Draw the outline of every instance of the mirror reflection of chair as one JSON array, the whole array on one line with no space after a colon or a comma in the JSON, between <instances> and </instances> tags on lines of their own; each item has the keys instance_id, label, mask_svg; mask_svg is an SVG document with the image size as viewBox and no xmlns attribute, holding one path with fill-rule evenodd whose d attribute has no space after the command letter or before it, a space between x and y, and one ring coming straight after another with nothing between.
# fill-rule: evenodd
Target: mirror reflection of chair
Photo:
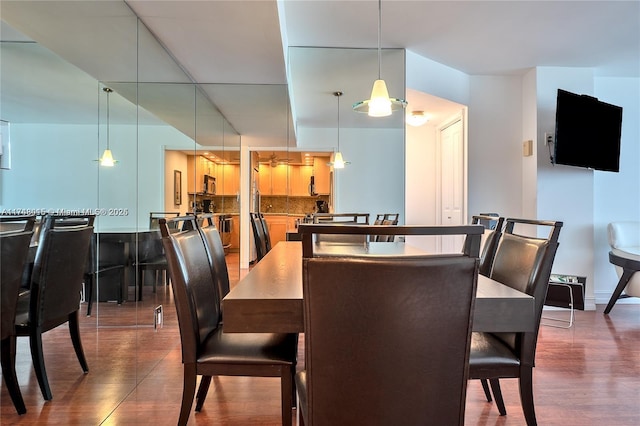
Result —
<instances>
[{"instance_id":1,"label":"mirror reflection of chair","mask_svg":"<svg viewBox=\"0 0 640 426\"><path fill-rule=\"evenodd\" d=\"M99 292L97 288L102 282L101 277L105 277L111 274L118 274L119 280L116 290L117 296L117 303L121 304L124 298L122 291L122 284L125 280L125 270L127 261L124 257L124 253L120 244L102 241L98 241L98 236L93 234L91 241L84 274L85 292L85 299L87 303L86 315L91 316L94 298L98 299ZM97 290L94 296L94 286Z\"/></svg>"},{"instance_id":2,"label":"mirror reflection of chair","mask_svg":"<svg viewBox=\"0 0 640 426\"><path fill-rule=\"evenodd\" d=\"M165 286L169 285L169 277L167 273L167 263L159 233L155 238L147 239L139 241L138 255L137 260L134 265L137 271L137 281L138 285L137 296L137 300L141 301L144 286L145 272L150 271L154 271L153 290L154 294L157 290L157 285L160 280ZM149 230L159 229L159 220L162 218L168 218L181 216L179 212L150 212L149 225ZM175 224L170 225L175 227Z\"/></svg>"},{"instance_id":3,"label":"mirror reflection of chair","mask_svg":"<svg viewBox=\"0 0 640 426\"><path fill-rule=\"evenodd\" d=\"M196 410L201 409L210 383L210 377L219 375L236 376L281 377L282 425L291 425L292 415L293 375L295 371L297 348L297 335L266 333L223 333L221 325L222 319L220 287L216 275L223 272L209 255L201 232L193 216L193 229L170 233L167 223L173 220L160 219L160 225L171 278L180 331L184 369L183 388L179 425L187 424L196 391L197 375L203 376L197 397ZM220 249L217 237L208 240L219 257ZM208 228L207 233L217 231Z\"/></svg>"},{"instance_id":4,"label":"mirror reflection of chair","mask_svg":"<svg viewBox=\"0 0 640 426\"><path fill-rule=\"evenodd\" d=\"M398 225L399 217L398 213L391 214L387 213L385 214L378 214L374 223L374 225ZM370 241L374 242L392 242L396 239L394 235L370 235Z\"/></svg>"},{"instance_id":5,"label":"mirror reflection of chair","mask_svg":"<svg viewBox=\"0 0 640 426\"><path fill-rule=\"evenodd\" d=\"M464 420L471 324L477 281L477 258L456 255L410 258L371 258L317 257L303 259L303 289L305 332L305 371L296 374L300 414L304 424L319 426L330 425L409 425L463 425ZM389 278L393 276L393 287L389 286Z\"/></svg>"},{"instance_id":6,"label":"mirror reflection of chair","mask_svg":"<svg viewBox=\"0 0 640 426\"><path fill-rule=\"evenodd\" d=\"M2 375L17 413L22 414L27 412L17 379L15 368L16 345L15 324L16 311L23 273L27 260L30 242L33 234L33 230L0 231L0 275L1 305L0 309L1 320L0 327L1 331L0 336ZM4 224L1 217L0 224Z\"/></svg>"},{"instance_id":7,"label":"mirror reflection of chair","mask_svg":"<svg viewBox=\"0 0 640 426\"><path fill-rule=\"evenodd\" d=\"M559 234L563 223L556 221L545 221L507 218L505 222L504 232L499 242L490 274L490 278L535 297L535 330L531 332L511 333L495 333L473 332L469 364L469 375L471 379L485 379L489 381L493 395L501 415L506 414L499 382L500 378L517 378L519 382L521 405L528 426L536 425L533 392L533 371L538 333L546 293L558 243ZM530 237L516 233L515 225L549 229L549 234L547 238Z\"/></svg>"},{"instance_id":8,"label":"mirror reflection of chair","mask_svg":"<svg viewBox=\"0 0 640 426\"><path fill-rule=\"evenodd\" d=\"M256 251L256 262L259 262L266 254L268 252L267 241L265 233L265 226L263 223L263 219L260 213L256 212L250 212L250 217L252 229L253 232Z\"/></svg>"},{"instance_id":9,"label":"mirror reflection of chair","mask_svg":"<svg viewBox=\"0 0 640 426\"><path fill-rule=\"evenodd\" d=\"M32 275L28 304L19 304L16 314L16 336L29 336L32 361L41 391L46 400L53 399L46 372L42 340L42 334L67 322L71 339L77 358L85 374L89 369L84 354L81 341L78 318L83 276L93 231L94 216L60 216L44 215L41 232Z\"/></svg>"}]
</instances>

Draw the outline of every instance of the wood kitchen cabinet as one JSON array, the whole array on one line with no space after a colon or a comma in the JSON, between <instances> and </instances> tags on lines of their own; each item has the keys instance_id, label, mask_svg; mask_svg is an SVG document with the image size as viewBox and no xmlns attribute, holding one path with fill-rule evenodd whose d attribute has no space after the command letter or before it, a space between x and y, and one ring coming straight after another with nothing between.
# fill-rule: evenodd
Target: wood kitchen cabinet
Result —
<instances>
[{"instance_id":1,"label":"wood kitchen cabinet","mask_svg":"<svg viewBox=\"0 0 640 426\"><path fill-rule=\"evenodd\" d=\"M283 215L265 215L265 220L267 223L268 228L272 247L279 242L286 240L286 233L289 226L289 216Z\"/></svg>"},{"instance_id":2,"label":"wood kitchen cabinet","mask_svg":"<svg viewBox=\"0 0 640 426\"><path fill-rule=\"evenodd\" d=\"M289 195L289 171L292 166L281 164L274 167L268 164L262 165L259 166L259 190L262 195Z\"/></svg>"},{"instance_id":3,"label":"wood kitchen cabinet","mask_svg":"<svg viewBox=\"0 0 640 426\"><path fill-rule=\"evenodd\" d=\"M239 192L239 165L235 164L217 164L216 183L216 195L237 195Z\"/></svg>"},{"instance_id":4,"label":"wood kitchen cabinet","mask_svg":"<svg viewBox=\"0 0 640 426\"><path fill-rule=\"evenodd\" d=\"M189 155L187 159L187 193L199 193L204 192L204 175L216 176L217 168L217 164L214 162L202 156Z\"/></svg>"},{"instance_id":5,"label":"wood kitchen cabinet","mask_svg":"<svg viewBox=\"0 0 640 426\"><path fill-rule=\"evenodd\" d=\"M290 169L289 179L290 181L290 195L295 196L309 196L309 187L310 179L313 174L313 166L302 165L300 166L291 166Z\"/></svg>"},{"instance_id":6,"label":"wood kitchen cabinet","mask_svg":"<svg viewBox=\"0 0 640 426\"><path fill-rule=\"evenodd\" d=\"M315 183L315 189L316 193L324 195L330 194L330 166L327 165L328 159L324 157L315 157L314 162L313 171Z\"/></svg>"}]
</instances>

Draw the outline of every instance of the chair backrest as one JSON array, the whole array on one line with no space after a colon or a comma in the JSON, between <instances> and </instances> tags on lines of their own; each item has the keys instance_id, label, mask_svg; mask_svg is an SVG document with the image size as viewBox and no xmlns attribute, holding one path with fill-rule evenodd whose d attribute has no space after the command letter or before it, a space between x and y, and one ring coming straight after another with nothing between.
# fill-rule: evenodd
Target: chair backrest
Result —
<instances>
[{"instance_id":1,"label":"chair backrest","mask_svg":"<svg viewBox=\"0 0 640 426\"><path fill-rule=\"evenodd\" d=\"M490 277L495 280L525 293L535 297L535 309L534 316L536 324L534 332L518 333L504 333L496 334L519 354L522 364L533 366L539 326L552 268L558 245L559 234L563 223L558 221L546 221L506 218L504 232L498 244ZM539 227L546 227L550 229L547 237L533 237L515 233L515 224Z\"/></svg>"},{"instance_id":2,"label":"chair backrest","mask_svg":"<svg viewBox=\"0 0 640 426\"><path fill-rule=\"evenodd\" d=\"M399 214L387 214L380 215L379 213L378 217L382 216L382 220L378 223L374 224L381 225L398 225L399 218ZM369 241L382 242L392 242L396 239L394 235L372 235ZM378 222L378 219L375 221Z\"/></svg>"},{"instance_id":3,"label":"chair backrest","mask_svg":"<svg viewBox=\"0 0 640 426\"><path fill-rule=\"evenodd\" d=\"M250 212L250 218L253 232L256 251L257 261L261 260L265 256L267 252L266 242L266 238L264 232L264 227L259 213L255 212Z\"/></svg>"},{"instance_id":4,"label":"chair backrest","mask_svg":"<svg viewBox=\"0 0 640 426\"><path fill-rule=\"evenodd\" d=\"M502 232L504 221L504 217L498 217L479 215L474 215L472 218L472 224L480 224L486 227L481 240L480 255L480 262L479 273L485 276L490 276L492 266L496 251Z\"/></svg>"},{"instance_id":5,"label":"chair backrest","mask_svg":"<svg viewBox=\"0 0 640 426\"><path fill-rule=\"evenodd\" d=\"M1 303L0 312L1 318L0 331L0 341L6 338L14 333L16 306L24 269L27 261L29 246L34 231L31 230L27 231L12 231L0 232L0 283Z\"/></svg>"},{"instance_id":6,"label":"chair backrest","mask_svg":"<svg viewBox=\"0 0 640 426\"><path fill-rule=\"evenodd\" d=\"M168 218L177 217L181 216L179 212L150 212L149 225L149 229L159 229L159 220L162 218ZM170 222L172 226L177 226L177 222ZM175 227L171 229L176 229Z\"/></svg>"},{"instance_id":7,"label":"chair backrest","mask_svg":"<svg viewBox=\"0 0 640 426\"><path fill-rule=\"evenodd\" d=\"M209 227L199 228L199 232L201 233L209 259L210 264L213 269L212 273L217 282L219 295L222 300L229 292L230 288L228 271L223 244L216 226L207 226Z\"/></svg>"},{"instance_id":8,"label":"chair backrest","mask_svg":"<svg viewBox=\"0 0 640 426\"><path fill-rule=\"evenodd\" d=\"M93 236L93 216L44 216L41 233L31 278L29 318L33 326L42 326L44 331L66 321L68 315L79 309L83 278L86 268L86 262L89 255L90 243Z\"/></svg>"},{"instance_id":9,"label":"chair backrest","mask_svg":"<svg viewBox=\"0 0 640 426\"><path fill-rule=\"evenodd\" d=\"M477 279L477 259L452 255L415 258L303 258L303 289L305 332L305 361L307 376L307 422L314 425L403 424L463 425L471 326Z\"/></svg>"},{"instance_id":10,"label":"chair backrest","mask_svg":"<svg viewBox=\"0 0 640 426\"><path fill-rule=\"evenodd\" d=\"M317 213L313 215L313 222L327 224L331 223L346 224L354 224L369 225L369 213Z\"/></svg>"},{"instance_id":11,"label":"chair backrest","mask_svg":"<svg viewBox=\"0 0 640 426\"><path fill-rule=\"evenodd\" d=\"M35 215L6 215L0 216L0 232L17 231L29 231L34 230L36 219Z\"/></svg>"},{"instance_id":12,"label":"chair backrest","mask_svg":"<svg viewBox=\"0 0 640 426\"><path fill-rule=\"evenodd\" d=\"M171 233L165 219L159 221L172 285L181 338L183 363L194 363L198 354L198 349L205 337L218 327L221 316L220 301L217 284L214 279L203 239L197 226L191 229Z\"/></svg>"},{"instance_id":13,"label":"chair backrest","mask_svg":"<svg viewBox=\"0 0 640 426\"><path fill-rule=\"evenodd\" d=\"M369 235L396 236L405 236L409 235L418 236L461 235L465 237L462 255L477 258L479 257L480 240L484 229L481 225L448 226L386 225L334 225L312 224L299 224L298 231L301 237L303 250L303 257L313 257L315 248L319 243L328 242L336 242L348 244L355 244L348 238L355 239L356 244L362 243L366 246Z\"/></svg>"},{"instance_id":14,"label":"chair backrest","mask_svg":"<svg viewBox=\"0 0 640 426\"><path fill-rule=\"evenodd\" d=\"M608 236L608 240L610 247L615 249L636 248L640 247L640 221L622 221L618 222L612 222L607 225Z\"/></svg>"},{"instance_id":15,"label":"chair backrest","mask_svg":"<svg viewBox=\"0 0 640 426\"><path fill-rule=\"evenodd\" d=\"M265 254L269 252L272 248L268 224L262 213L259 213L260 220L263 228L264 237L265 241Z\"/></svg>"}]
</instances>

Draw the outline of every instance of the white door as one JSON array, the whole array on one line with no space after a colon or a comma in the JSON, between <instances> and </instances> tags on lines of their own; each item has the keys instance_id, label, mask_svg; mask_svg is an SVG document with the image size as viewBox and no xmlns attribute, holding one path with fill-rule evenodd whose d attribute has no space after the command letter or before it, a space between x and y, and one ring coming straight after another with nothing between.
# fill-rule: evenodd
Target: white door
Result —
<instances>
[{"instance_id":1,"label":"white door","mask_svg":"<svg viewBox=\"0 0 640 426\"><path fill-rule=\"evenodd\" d=\"M445 225L461 225L465 223L464 214L464 145L463 120L459 118L440 129L440 168L441 172L440 199L440 224ZM460 252L464 240L464 236L453 236L441 238L441 253Z\"/></svg>"}]
</instances>

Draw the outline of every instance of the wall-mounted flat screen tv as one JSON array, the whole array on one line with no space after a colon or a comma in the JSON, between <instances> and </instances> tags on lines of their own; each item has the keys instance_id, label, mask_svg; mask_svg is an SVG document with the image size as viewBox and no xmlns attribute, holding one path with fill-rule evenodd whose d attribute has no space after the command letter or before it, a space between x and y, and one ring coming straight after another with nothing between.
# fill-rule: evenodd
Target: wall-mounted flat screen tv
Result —
<instances>
[{"instance_id":1,"label":"wall-mounted flat screen tv","mask_svg":"<svg viewBox=\"0 0 640 426\"><path fill-rule=\"evenodd\" d=\"M553 163L588 168L596 170L619 172L619 167L622 115L622 107L617 106L600 101L594 97L572 93L558 88L557 101L555 137Z\"/></svg>"}]
</instances>

